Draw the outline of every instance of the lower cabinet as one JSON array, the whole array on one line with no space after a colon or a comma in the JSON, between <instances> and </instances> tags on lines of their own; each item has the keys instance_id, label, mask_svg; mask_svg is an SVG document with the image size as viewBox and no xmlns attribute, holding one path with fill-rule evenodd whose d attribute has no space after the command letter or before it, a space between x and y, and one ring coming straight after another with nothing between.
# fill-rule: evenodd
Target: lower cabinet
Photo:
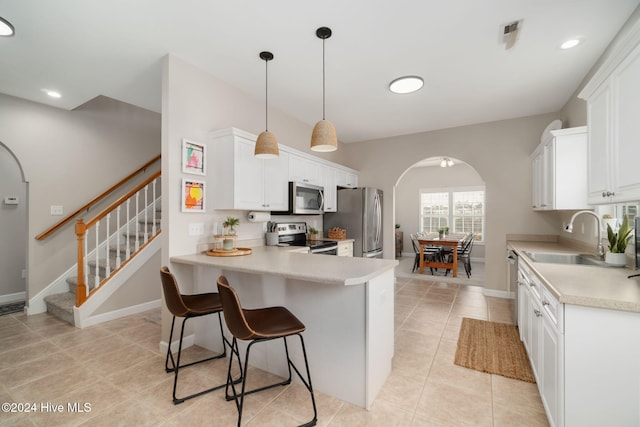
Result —
<instances>
[{"instance_id":1,"label":"lower cabinet","mask_svg":"<svg viewBox=\"0 0 640 427\"><path fill-rule=\"evenodd\" d=\"M337 253L338 256L342 256L353 257L353 241L348 241L344 242L338 242L338 246Z\"/></svg>"}]
</instances>

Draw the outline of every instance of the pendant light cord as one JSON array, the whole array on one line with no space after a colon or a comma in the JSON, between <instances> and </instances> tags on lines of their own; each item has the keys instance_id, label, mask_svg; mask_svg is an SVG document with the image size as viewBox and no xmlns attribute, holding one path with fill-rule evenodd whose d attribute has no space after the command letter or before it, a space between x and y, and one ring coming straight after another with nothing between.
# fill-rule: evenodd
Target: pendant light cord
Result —
<instances>
[{"instance_id":1,"label":"pendant light cord","mask_svg":"<svg viewBox=\"0 0 640 427\"><path fill-rule=\"evenodd\" d=\"M265 60L265 131L268 131L268 60Z\"/></svg>"},{"instance_id":2,"label":"pendant light cord","mask_svg":"<svg viewBox=\"0 0 640 427\"><path fill-rule=\"evenodd\" d=\"M326 106L325 93L326 92L325 85L325 43L326 39L324 38L323 38L323 57L322 61L323 65L323 120L325 120L325 110Z\"/></svg>"}]
</instances>

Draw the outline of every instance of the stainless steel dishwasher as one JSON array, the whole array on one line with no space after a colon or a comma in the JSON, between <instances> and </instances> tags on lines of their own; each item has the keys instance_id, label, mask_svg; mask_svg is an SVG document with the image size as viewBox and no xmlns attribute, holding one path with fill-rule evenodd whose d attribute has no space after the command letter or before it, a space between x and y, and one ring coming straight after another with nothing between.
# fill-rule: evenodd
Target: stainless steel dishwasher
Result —
<instances>
[{"instance_id":1,"label":"stainless steel dishwasher","mask_svg":"<svg viewBox=\"0 0 640 427\"><path fill-rule=\"evenodd\" d=\"M518 256L516 252L512 250L508 250L506 258L507 262L509 297L511 298L510 303L513 315L513 321L517 326L518 320Z\"/></svg>"}]
</instances>

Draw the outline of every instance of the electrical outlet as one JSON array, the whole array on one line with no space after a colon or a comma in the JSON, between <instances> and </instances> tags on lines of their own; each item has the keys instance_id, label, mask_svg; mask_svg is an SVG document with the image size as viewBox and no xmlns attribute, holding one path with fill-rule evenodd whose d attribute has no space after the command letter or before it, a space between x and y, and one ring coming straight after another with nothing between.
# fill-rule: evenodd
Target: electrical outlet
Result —
<instances>
[{"instance_id":1,"label":"electrical outlet","mask_svg":"<svg viewBox=\"0 0 640 427\"><path fill-rule=\"evenodd\" d=\"M51 205L50 208L50 214L53 216L62 216L63 214L63 206L59 205Z\"/></svg>"},{"instance_id":2,"label":"electrical outlet","mask_svg":"<svg viewBox=\"0 0 640 427\"><path fill-rule=\"evenodd\" d=\"M204 233L204 224L202 223L191 223L193 224L189 224L189 235L192 236L196 236L203 235Z\"/></svg>"}]
</instances>

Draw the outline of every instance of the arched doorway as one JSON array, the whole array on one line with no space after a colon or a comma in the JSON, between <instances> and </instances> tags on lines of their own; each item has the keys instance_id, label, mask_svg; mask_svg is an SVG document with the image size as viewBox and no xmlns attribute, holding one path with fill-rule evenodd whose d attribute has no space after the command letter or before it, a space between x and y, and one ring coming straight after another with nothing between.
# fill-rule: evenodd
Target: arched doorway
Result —
<instances>
[{"instance_id":1,"label":"arched doorway","mask_svg":"<svg viewBox=\"0 0 640 427\"><path fill-rule=\"evenodd\" d=\"M2 279L0 283L0 306L16 302L26 301L27 243L27 185L21 165L11 150L0 141L0 272Z\"/></svg>"},{"instance_id":2,"label":"arched doorway","mask_svg":"<svg viewBox=\"0 0 640 427\"><path fill-rule=\"evenodd\" d=\"M434 227L447 226L453 231L473 231L480 236L474 243L471 259L473 267L471 277L467 278L464 270L460 269L458 279L453 279L450 274L444 277L444 271L435 271L438 280L452 281L477 286L484 286L484 215L486 211L484 204L485 182L475 169L464 161L451 157L439 156L425 159L409 167L401 175L395 185L395 221L403 235L401 262L397 269L398 274L415 278L433 279L430 273L423 275L411 272L415 254L409 235L421 231L435 231ZM430 200L439 200L447 207L432 215L426 212ZM482 215L481 224L477 216ZM455 226L461 230L454 230Z\"/></svg>"}]
</instances>

